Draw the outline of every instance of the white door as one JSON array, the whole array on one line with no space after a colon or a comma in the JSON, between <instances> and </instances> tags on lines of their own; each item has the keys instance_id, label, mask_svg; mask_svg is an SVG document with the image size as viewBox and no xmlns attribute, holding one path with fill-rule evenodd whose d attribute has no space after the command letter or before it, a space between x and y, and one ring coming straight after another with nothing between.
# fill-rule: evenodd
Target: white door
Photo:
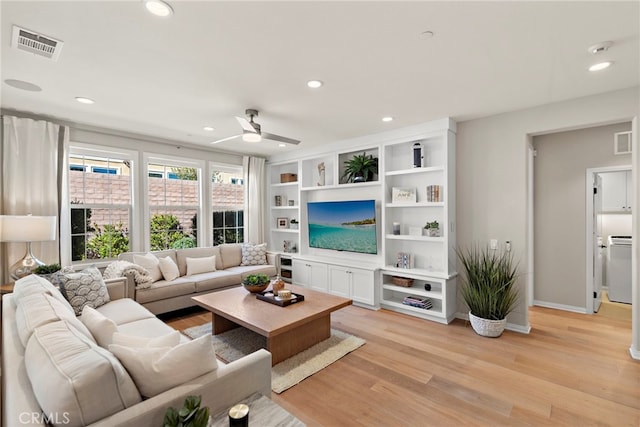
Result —
<instances>
[{"instance_id":1,"label":"white door","mask_svg":"<svg viewBox=\"0 0 640 427\"><path fill-rule=\"evenodd\" d=\"M604 246L602 241L603 237L601 234L602 227L602 223L601 219L602 215L602 179L599 174L593 174L594 178L593 189L593 232L592 241L594 246L593 249L593 309L594 313L598 312L601 303L602 283L602 249Z\"/></svg>"}]
</instances>

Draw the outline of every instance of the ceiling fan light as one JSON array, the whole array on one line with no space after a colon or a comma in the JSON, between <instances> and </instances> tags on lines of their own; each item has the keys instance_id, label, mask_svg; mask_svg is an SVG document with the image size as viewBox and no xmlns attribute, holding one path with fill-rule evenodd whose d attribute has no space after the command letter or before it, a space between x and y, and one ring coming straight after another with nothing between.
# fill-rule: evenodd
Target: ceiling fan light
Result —
<instances>
[{"instance_id":1,"label":"ceiling fan light","mask_svg":"<svg viewBox=\"0 0 640 427\"><path fill-rule=\"evenodd\" d=\"M261 135L256 133L248 132L244 132L242 137L243 141L248 142L260 142L262 139Z\"/></svg>"}]
</instances>

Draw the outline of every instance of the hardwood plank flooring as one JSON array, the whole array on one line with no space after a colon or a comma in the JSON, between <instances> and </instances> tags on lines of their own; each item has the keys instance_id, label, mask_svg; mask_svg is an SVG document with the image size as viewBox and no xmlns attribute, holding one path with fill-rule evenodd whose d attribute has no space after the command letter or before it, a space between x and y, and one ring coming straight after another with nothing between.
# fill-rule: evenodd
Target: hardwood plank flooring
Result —
<instances>
[{"instance_id":1,"label":"hardwood plank flooring","mask_svg":"<svg viewBox=\"0 0 640 427\"><path fill-rule=\"evenodd\" d=\"M367 339L367 344L280 395L273 393L271 398L309 426L585 426L640 426L640 362L630 358L631 324L618 316L586 315L536 307L530 309L531 334L527 335L506 331L501 338L491 339L477 336L466 321L457 320L447 326L384 310L374 311L352 306L332 314L332 327ZM163 318L173 327L180 330L211 321L209 312L194 310Z\"/></svg>"}]
</instances>

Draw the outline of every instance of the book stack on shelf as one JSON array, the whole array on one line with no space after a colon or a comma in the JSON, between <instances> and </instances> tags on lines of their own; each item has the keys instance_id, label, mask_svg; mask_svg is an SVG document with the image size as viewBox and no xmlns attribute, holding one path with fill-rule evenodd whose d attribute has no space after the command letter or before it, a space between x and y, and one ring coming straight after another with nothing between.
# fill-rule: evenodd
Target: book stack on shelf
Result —
<instances>
[{"instance_id":1,"label":"book stack on shelf","mask_svg":"<svg viewBox=\"0 0 640 427\"><path fill-rule=\"evenodd\" d=\"M402 302L402 304L410 306L427 310L433 307L432 301L428 298L416 296L410 296L405 297Z\"/></svg>"},{"instance_id":2,"label":"book stack on shelf","mask_svg":"<svg viewBox=\"0 0 640 427\"><path fill-rule=\"evenodd\" d=\"M431 185L427 186L427 202L441 202L443 201L442 190L442 186L438 185Z\"/></svg>"}]
</instances>

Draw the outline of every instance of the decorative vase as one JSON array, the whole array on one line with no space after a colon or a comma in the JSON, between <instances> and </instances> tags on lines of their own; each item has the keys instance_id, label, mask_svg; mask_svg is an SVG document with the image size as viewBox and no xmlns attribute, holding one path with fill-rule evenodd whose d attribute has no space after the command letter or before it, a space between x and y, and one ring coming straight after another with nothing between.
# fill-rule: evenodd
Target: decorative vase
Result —
<instances>
[{"instance_id":1,"label":"decorative vase","mask_svg":"<svg viewBox=\"0 0 640 427\"><path fill-rule=\"evenodd\" d=\"M325 166L324 162L320 162L317 167L318 169L319 176L317 185L320 186L324 186L325 184Z\"/></svg>"},{"instance_id":2,"label":"decorative vase","mask_svg":"<svg viewBox=\"0 0 640 427\"><path fill-rule=\"evenodd\" d=\"M503 332L505 328L506 324L506 318L501 320L496 320L484 319L476 316L469 312L469 319L473 329L478 335L488 337L499 337Z\"/></svg>"},{"instance_id":3,"label":"decorative vase","mask_svg":"<svg viewBox=\"0 0 640 427\"><path fill-rule=\"evenodd\" d=\"M272 291L275 295L279 291L284 289L286 284L280 277L279 274L278 276L272 280L270 284L272 289Z\"/></svg>"}]
</instances>

